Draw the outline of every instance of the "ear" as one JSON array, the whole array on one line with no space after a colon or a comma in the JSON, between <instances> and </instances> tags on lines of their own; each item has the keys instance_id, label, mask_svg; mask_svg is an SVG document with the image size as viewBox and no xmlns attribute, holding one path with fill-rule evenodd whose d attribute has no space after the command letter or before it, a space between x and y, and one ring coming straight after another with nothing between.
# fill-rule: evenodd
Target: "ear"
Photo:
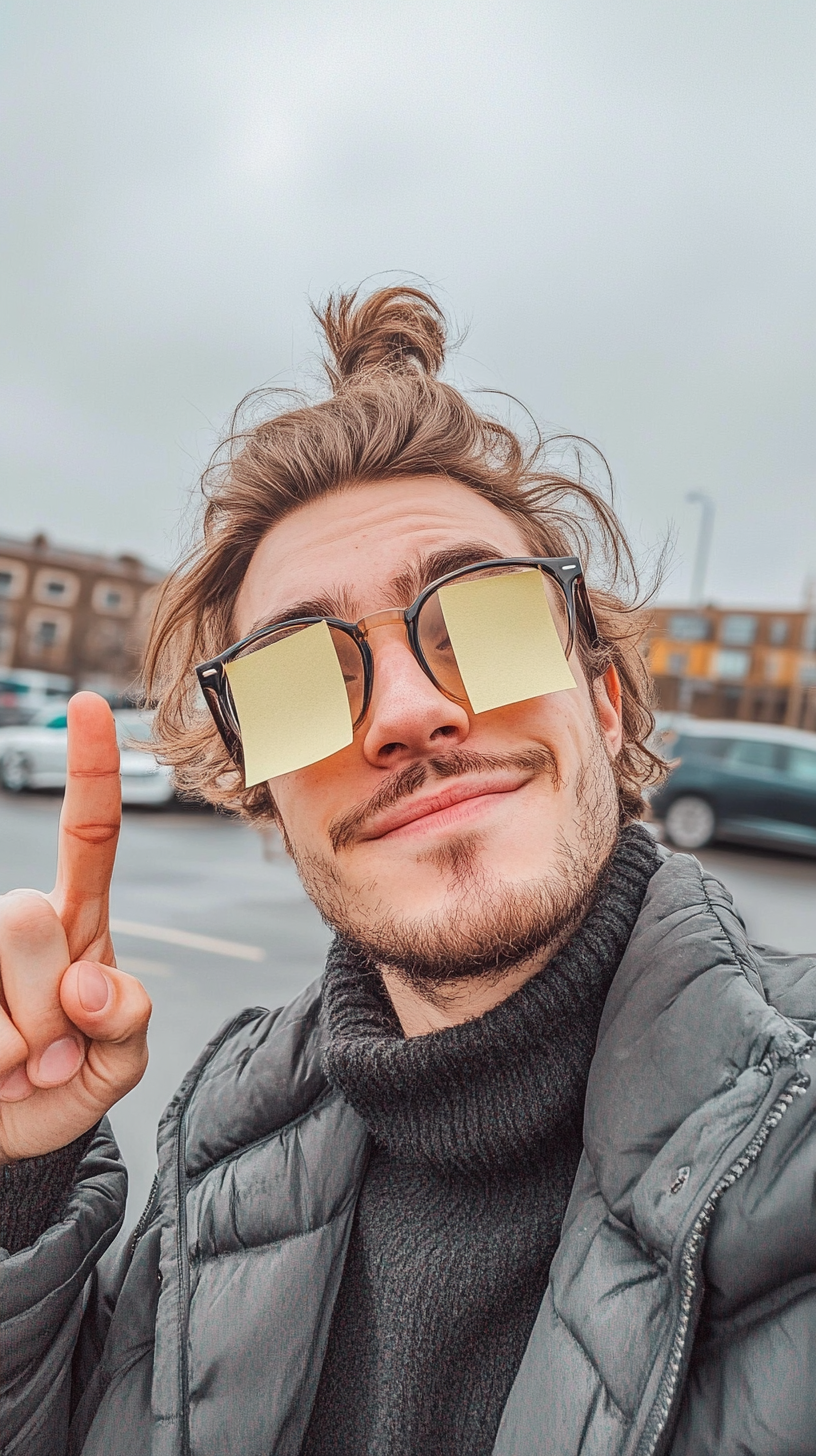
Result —
<instances>
[{"instance_id":1,"label":"ear","mask_svg":"<svg viewBox=\"0 0 816 1456\"><path fill-rule=\"evenodd\" d=\"M610 665L602 676L595 679L592 686L598 723L611 759L617 757L622 745L623 736L622 721L622 694L619 676L614 665Z\"/></svg>"}]
</instances>

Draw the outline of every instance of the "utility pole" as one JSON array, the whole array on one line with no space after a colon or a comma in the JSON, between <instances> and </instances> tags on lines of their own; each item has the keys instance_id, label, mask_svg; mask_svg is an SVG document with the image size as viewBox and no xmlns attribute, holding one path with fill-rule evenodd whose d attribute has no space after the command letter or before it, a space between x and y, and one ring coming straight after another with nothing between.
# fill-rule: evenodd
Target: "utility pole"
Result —
<instances>
[{"instance_id":1,"label":"utility pole","mask_svg":"<svg viewBox=\"0 0 816 1456\"><path fill-rule=\"evenodd\" d=\"M686 500L691 503L698 504L702 507L697 542L691 588L691 601L693 605L703 605L705 584L715 516L715 501L705 493L695 491L687 494Z\"/></svg>"}]
</instances>

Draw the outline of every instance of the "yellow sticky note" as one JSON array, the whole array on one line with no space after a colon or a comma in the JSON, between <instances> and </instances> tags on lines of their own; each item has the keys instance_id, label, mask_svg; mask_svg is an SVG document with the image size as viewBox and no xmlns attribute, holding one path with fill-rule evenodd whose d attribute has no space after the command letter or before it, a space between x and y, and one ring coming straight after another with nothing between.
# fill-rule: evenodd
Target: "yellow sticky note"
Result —
<instances>
[{"instance_id":1,"label":"yellow sticky note","mask_svg":"<svg viewBox=\"0 0 816 1456\"><path fill-rule=\"evenodd\" d=\"M454 655L473 711L477 713L576 686L554 623L543 578L539 570L531 569L452 583L439 589L440 604Z\"/></svg>"},{"instance_id":2,"label":"yellow sticky note","mask_svg":"<svg viewBox=\"0 0 816 1456\"><path fill-rule=\"evenodd\" d=\"M342 671L327 624L321 621L225 666L240 726L245 762L245 786L249 787L323 759L352 743L353 731L350 708Z\"/></svg>"}]
</instances>

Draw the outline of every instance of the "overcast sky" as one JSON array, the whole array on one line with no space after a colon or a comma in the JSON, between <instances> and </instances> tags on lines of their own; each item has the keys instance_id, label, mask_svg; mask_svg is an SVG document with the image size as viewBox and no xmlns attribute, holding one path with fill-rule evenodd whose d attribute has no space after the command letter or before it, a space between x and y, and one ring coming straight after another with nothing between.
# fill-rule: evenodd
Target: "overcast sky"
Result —
<instances>
[{"instance_id":1,"label":"overcast sky","mask_svg":"<svg viewBox=\"0 0 816 1456\"><path fill-rule=\"evenodd\" d=\"M57 542L138 553L161 565L172 560L197 474L235 402L257 384L308 380L317 347L307 301L374 275L426 277L468 337L451 372L466 387L500 387L520 397L543 425L589 435L610 459L625 521L644 552L674 525L677 543L664 599L688 594L698 515L686 492L702 489L718 503L708 594L725 601L799 603L807 576L816 577L816 419L813 406L816 309L815 6L812 0L503 0L378 1L256 0L5 0L0 11L3 329L0 344L0 531L24 536L42 528Z\"/></svg>"}]
</instances>

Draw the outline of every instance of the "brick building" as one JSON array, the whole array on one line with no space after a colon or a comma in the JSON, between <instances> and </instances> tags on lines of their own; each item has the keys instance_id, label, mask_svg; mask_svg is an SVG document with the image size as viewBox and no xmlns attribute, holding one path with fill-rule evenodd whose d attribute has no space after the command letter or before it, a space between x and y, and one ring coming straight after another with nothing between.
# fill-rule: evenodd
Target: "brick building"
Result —
<instances>
[{"instance_id":1,"label":"brick building","mask_svg":"<svg viewBox=\"0 0 816 1456\"><path fill-rule=\"evenodd\" d=\"M661 709L687 711L701 717L742 719L816 730L816 606L797 610L704 607L660 607L651 611L651 628L645 644L645 655L656 684Z\"/></svg>"},{"instance_id":2,"label":"brick building","mask_svg":"<svg viewBox=\"0 0 816 1456\"><path fill-rule=\"evenodd\" d=\"M146 628L156 589L163 575L131 555L109 556L53 546L43 534L25 542L0 536L0 667L7 672L17 670L48 674L71 682L73 689L88 687L111 695L126 690L138 675Z\"/></svg>"}]
</instances>

